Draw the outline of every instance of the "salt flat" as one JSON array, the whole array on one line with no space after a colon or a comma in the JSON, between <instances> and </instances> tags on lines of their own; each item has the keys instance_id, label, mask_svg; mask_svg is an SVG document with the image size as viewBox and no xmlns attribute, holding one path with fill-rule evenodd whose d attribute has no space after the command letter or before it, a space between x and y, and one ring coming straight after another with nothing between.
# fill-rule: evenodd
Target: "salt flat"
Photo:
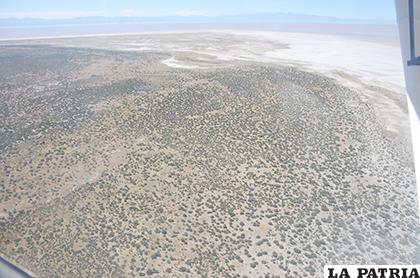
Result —
<instances>
[{"instance_id":1,"label":"salt flat","mask_svg":"<svg viewBox=\"0 0 420 278\"><path fill-rule=\"evenodd\" d=\"M181 68L212 68L226 66L231 62L238 61L253 63L263 63L294 66L304 70L324 75L333 78L342 84L358 90L362 97L374 104L373 107L390 132L409 134L409 123L406 119L406 106L403 71L398 38L392 37L382 37L304 33L225 30L217 30L210 32L197 31L193 32L149 33L119 36L95 36L91 37L54 39L54 44L63 46L78 47L137 52L160 51L170 55L162 59L163 63L169 66ZM35 39L31 43L38 43Z\"/></svg>"},{"instance_id":2,"label":"salt flat","mask_svg":"<svg viewBox=\"0 0 420 278\"><path fill-rule=\"evenodd\" d=\"M131 277L144 276L167 277L257 277L261 276L290 277L316 277L321 275L324 264L405 264L418 263L420 251L420 228L417 215L414 171L398 45L391 40L335 35L276 32L244 32L228 31L187 32L4 41L0 43L0 153L0 246L4 255L42 277Z\"/></svg>"}]
</instances>

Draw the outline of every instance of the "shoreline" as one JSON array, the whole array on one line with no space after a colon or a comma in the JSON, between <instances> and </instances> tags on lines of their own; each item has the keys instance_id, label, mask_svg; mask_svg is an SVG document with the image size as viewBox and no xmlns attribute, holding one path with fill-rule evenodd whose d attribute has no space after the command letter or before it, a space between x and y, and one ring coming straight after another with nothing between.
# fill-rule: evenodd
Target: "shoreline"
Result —
<instances>
[{"instance_id":1,"label":"shoreline","mask_svg":"<svg viewBox=\"0 0 420 278\"><path fill-rule=\"evenodd\" d=\"M376 107L379 116L391 131L408 129L400 123L407 113L398 107L398 103L405 97L405 86L400 55L398 39L394 38L392 44L379 40L375 37L289 32L258 31L250 30L212 30L186 30L104 34L73 36L68 36L0 41L0 45L29 43L30 44L47 44L55 46L113 50L118 51L128 51L140 53L154 49L159 49L170 54L168 58L161 61L164 65L177 68L198 69L210 67L215 63L231 63L235 61L261 62L271 64L297 67L308 72L317 73L331 78L343 85L359 92ZM241 41L247 41L249 45L237 45ZM183 34L183 40L178 41L179 34ZM192 60L188 59L188 55L196 58ZM389 119L389 112L395 116Z\"/></svg>"}]
</instances>

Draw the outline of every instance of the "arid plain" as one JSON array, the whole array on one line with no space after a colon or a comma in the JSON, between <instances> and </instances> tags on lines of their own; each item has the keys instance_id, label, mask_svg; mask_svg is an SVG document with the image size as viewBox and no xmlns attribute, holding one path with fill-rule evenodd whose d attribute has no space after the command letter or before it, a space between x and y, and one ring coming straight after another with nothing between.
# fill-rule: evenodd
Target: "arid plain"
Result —
<instances>
[{"instance_id":1,"label":"arid plain","mask_svg":"<svg viewBox=\"0 0 420 278\"><path fill-rule=\"evenodd\" d=\"M284 42L267 34L236 34L225 32L196 32L10 41L0 42L0 247L4 256L40 277L321 277L324 264L405 264L420 263L420 227L417 213L414 171L405 96L393 69L392 58L381 65L373 63L389 52L389 43L377 44L361 38L352 57L341 57L336 53L304 63L298 44L303 34L284 34ZM323 49L321 40L311 40L317 35L306 35L315 50ZM333 38L324 36L324 43L339 49ZM371 55L372 65L362 56Z\"/></svg>"}]
</instances>

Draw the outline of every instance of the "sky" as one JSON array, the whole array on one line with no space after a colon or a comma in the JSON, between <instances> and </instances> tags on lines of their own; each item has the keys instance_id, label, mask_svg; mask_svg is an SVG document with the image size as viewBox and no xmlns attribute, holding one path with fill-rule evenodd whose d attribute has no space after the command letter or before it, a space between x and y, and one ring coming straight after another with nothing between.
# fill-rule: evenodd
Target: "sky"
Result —
<instances>
[{"instance_id":1,"label":"sky","mask_svg":"<svg viewBox=\"0 0 420 278\"><path fill-rule=\"evenodd\" d=\"M167 15L190 16L202 16L259 13L294 13L336 17L340 18L394 20L395 16L394 0L117 0L73 0L69 1L59 0L0 0L0 18L69 18L91 16L162 16Z\"/></svg>"}]
</instances>

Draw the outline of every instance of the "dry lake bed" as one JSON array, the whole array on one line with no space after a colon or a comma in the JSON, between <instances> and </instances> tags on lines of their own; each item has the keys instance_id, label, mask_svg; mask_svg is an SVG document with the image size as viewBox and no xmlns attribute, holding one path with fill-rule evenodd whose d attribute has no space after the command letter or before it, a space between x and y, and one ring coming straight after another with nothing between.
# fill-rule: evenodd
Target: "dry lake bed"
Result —
<instances>
[{"instance_id":1,"label":"dry lake bed","mask_svg":"<svg viewBox=\"0 0 420 278\"><path fill-rule=\"evenodd\" d=\"M376 43L369 39L309 34L276 33L195 32L5 41L0 42L0 247L2 255L40 277L321 277L324 264L420 264L420 226L417 213L414 170L405 96L403 91L398 48L393 42Z\"/></svg>"}]
</instances>

